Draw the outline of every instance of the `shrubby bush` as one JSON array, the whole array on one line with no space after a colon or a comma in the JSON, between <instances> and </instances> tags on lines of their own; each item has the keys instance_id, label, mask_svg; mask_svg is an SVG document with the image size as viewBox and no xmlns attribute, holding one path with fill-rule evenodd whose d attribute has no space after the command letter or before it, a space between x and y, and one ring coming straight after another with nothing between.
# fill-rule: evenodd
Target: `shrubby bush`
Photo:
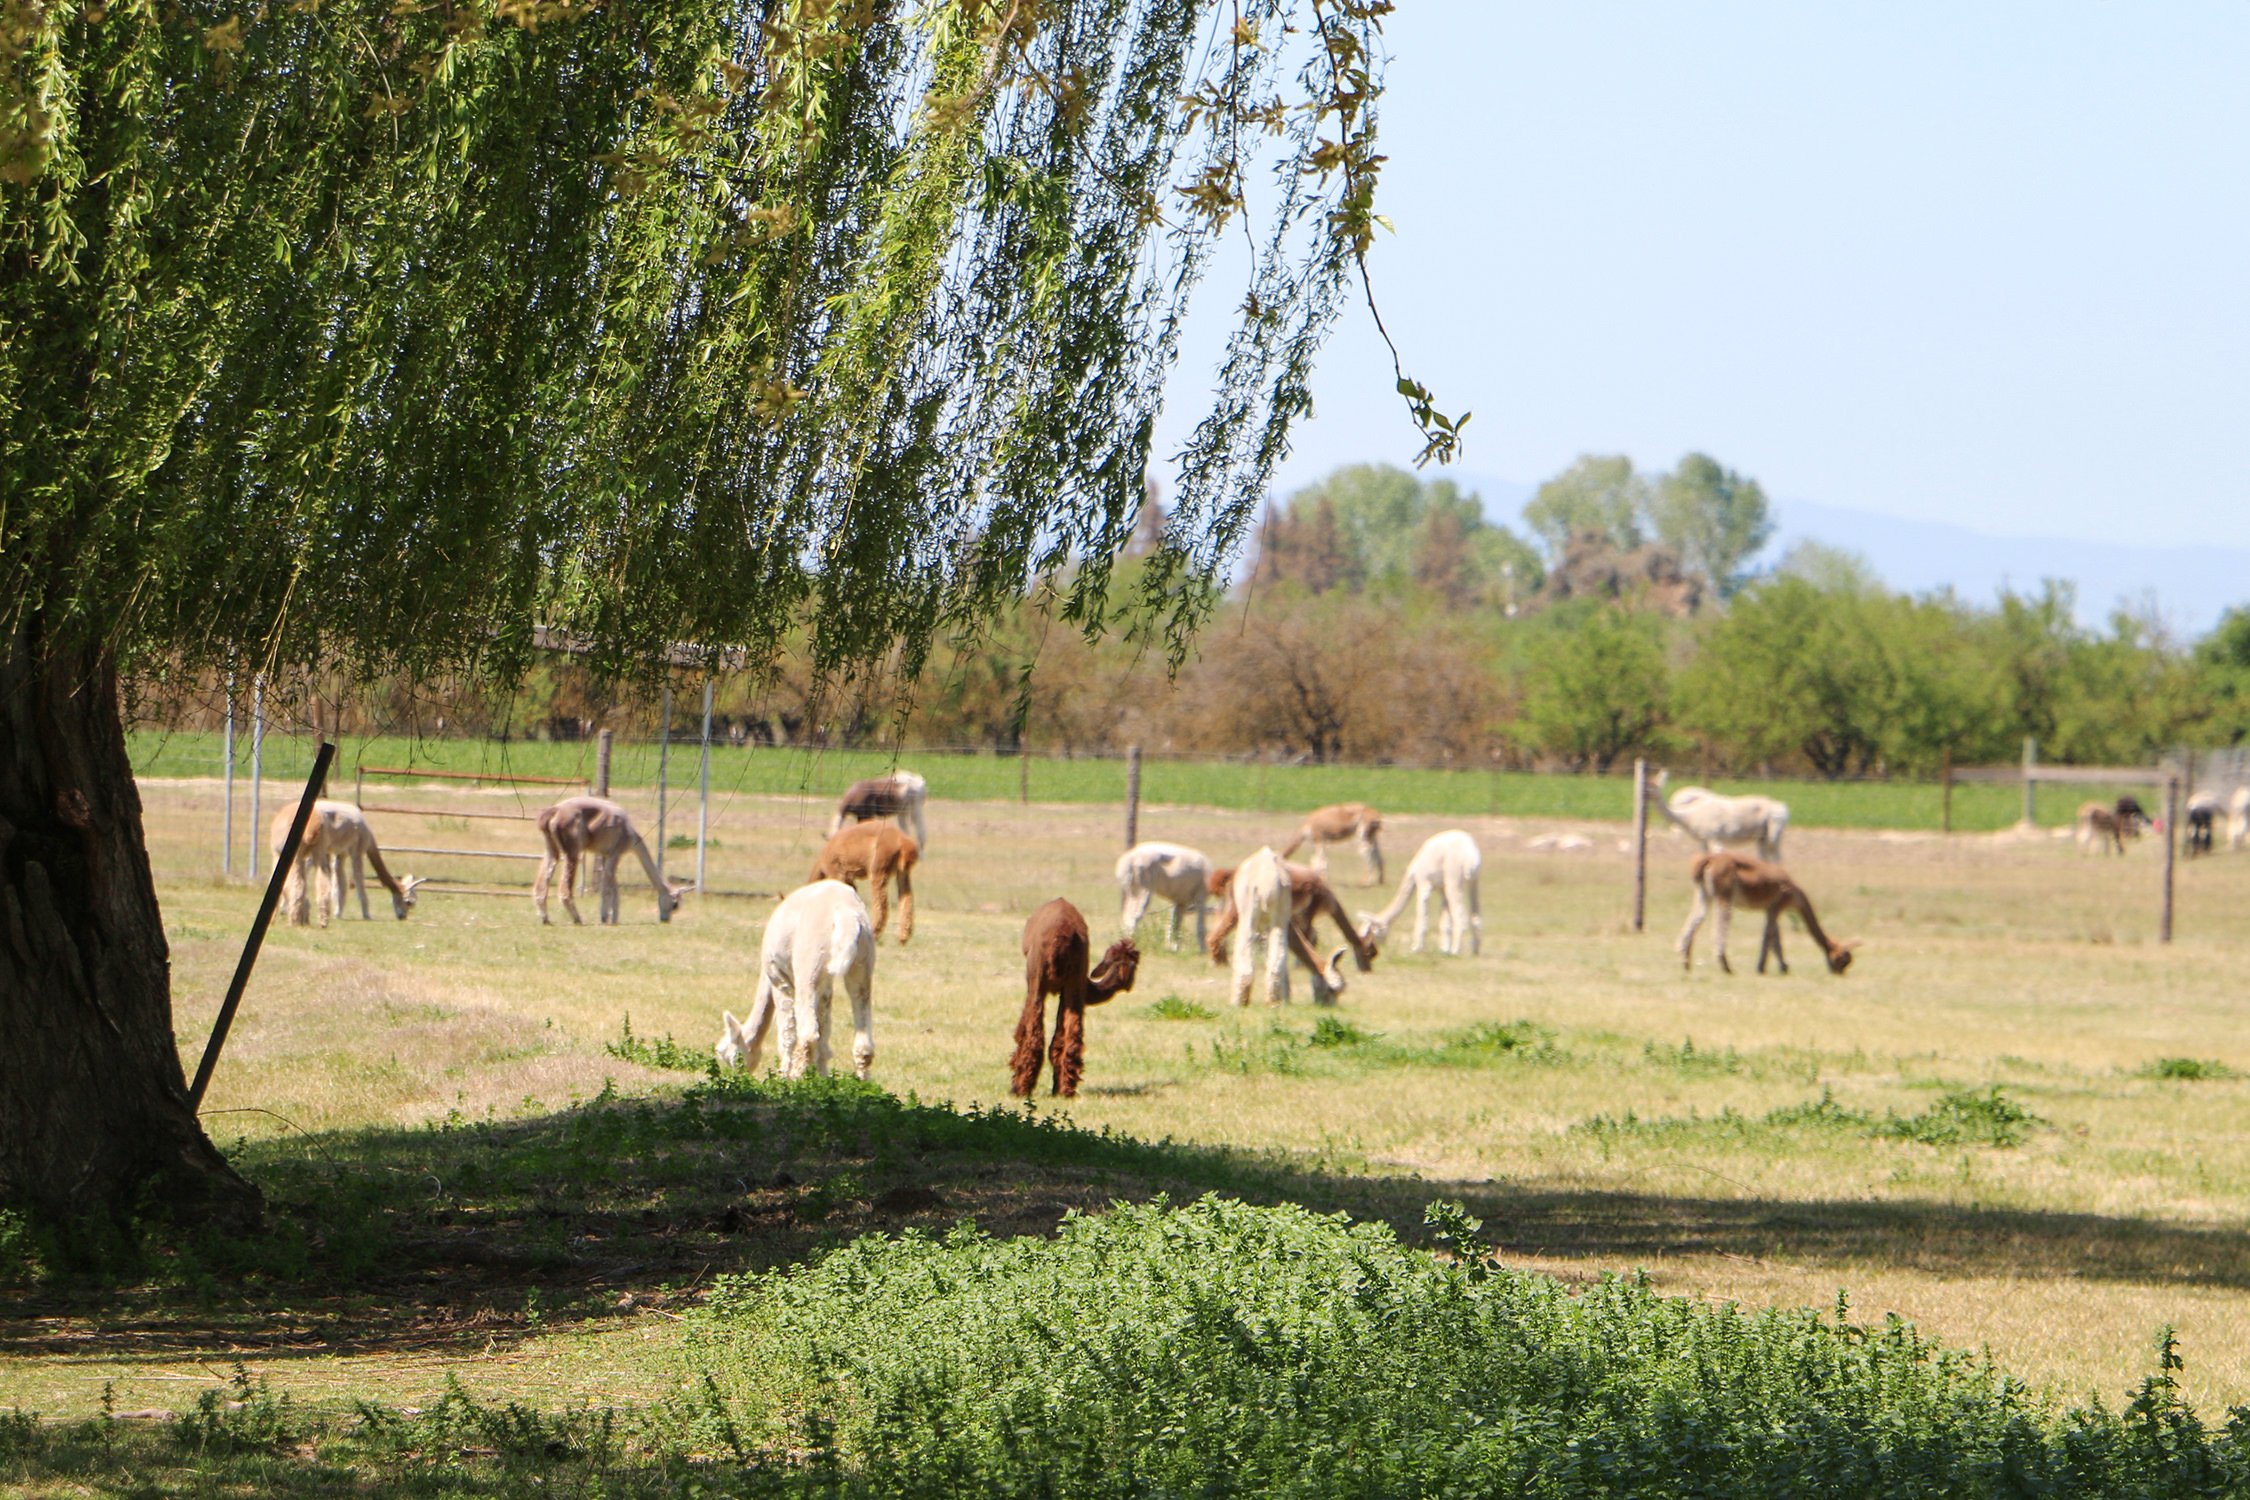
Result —
<instances>
[{"instance_id":1,"label":"shrubby bush","mask_svg":"<svg viewBox=\"0 0 2250 1500\"><path fill-rule=\"evenodd\" d=\"M700 1317L692 1346L709 1377L691 1418L775 1477L816 1471L843 1493L1055 1495L2219 1495L2250 1488L2250 1413L2213 1432L2177 1400L2168 1342L2161 1369L2123 1411L2055 1408L1982 1360L1931 1348L1901 1321L1873 1329L1806 1311L1757 1312L1658 1295L1642 1282L1614 1279L1582 1291L1489 1264L1459 1210L1433 1209L1442 1234L1468 1253L1450 1262L1406 1248L1383 1226L1211 1198L1180 1209L1156 1203L1067 1220L1056 1239L993 1240L966 1226L943 1238L868 1238L808 1268L726 1282Z\"/></svg>"}]
</instances>

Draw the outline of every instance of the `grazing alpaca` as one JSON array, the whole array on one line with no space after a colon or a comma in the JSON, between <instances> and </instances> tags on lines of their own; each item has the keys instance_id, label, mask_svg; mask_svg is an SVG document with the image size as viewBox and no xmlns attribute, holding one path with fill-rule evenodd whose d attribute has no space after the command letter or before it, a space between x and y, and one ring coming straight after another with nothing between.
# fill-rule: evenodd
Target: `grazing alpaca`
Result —
<instances>
[{"instance_id":1,"label":"grazing alpaca","mask_svg":"<svg viewBox=\"0 0 2250 1500\"><path fill-rule=\"evenodd\" d=\"M1454 956L1465 950L1473 956L1481 947L1481 918L1478 898L1482 856L1473 838L1464 831L1452 830L1434 835L1423 844L1410 863L1398 892L1382 912L1361 914L1361 935L1373 942L1382 940L1411 897L1417 907L1411 947L1416 954L1423 952L1431 894L1442 893L1438 935L1441 953Z\"/></svg>"},{"instance_id":2,"label":"grazing alpaca","mask_svg":"<svg viewBox=\"0 0 2250 1500\"><path fill-rule=\"evenodd\" d=\"M807 879L814 881L832 879L855 885L863 878L871 883L874 930L879 934L887 924L889 912L886 884L896 880L899 918L897 942L906 944L913 934L914 912L911 872L920 855L917 841L886 822L859 823L833 834L824 844Z\"/></svg>"},{"instance_id":3,"label":"grazing alpaca","mask_svg":"<svg viewBox=\"0 0 2250 1500\"><path fill-rule=\"evenodd\" d=\"M1082 1076L1085 1006L1103 1003L1134 986L1140 954L1133 942L1124 939L1110 945L1100 964L1089 972L1090 938L1084 915L1067 899L1055 898L1034 911L1026 922L1021 942L1026 961L1027 997L1016 1029L1011 1068L1011 1093L1026 1098L1035 1091L1041 1068L1045 995L1057 995L1055 1029L1048 1059L1051 1063L1053 1092L1062 1097L1075 1097Z\"/></svg>"},{"instance_id":4,"label":"grazing alpaca","mask_svg":"<svg viewBox=\"0 0 2250 1500\"><path fill-rule=\"evenodd\" d=\"M856 781L840 800L829 831L831 837L849 822L855 823L886 818L896 819L902 831L910 831L919 848L926 852L928 845L924 815L927 796L926 780L920 775L905 771L895 771L889 776Z\"/></svg>"},{"instance_id":5,"label":"grazing alpaca","mask_svg":"<svg viewBox=\"0 0 2250 1500\"><path fill-rule=\"evenodd\" d=\"M1150 841L1135 845L1117 860L1116 875L1122 894L1121 926L1124 937L1132 937L1154 897L1165 898L1171 908L1167 942L1170 949L1179 949L1183 913L1194 911L1197 949L1204 948L1211 867L1208 858L1199 851L1178 844Z\"/></svg>"},{"instance_id":6,"label":"grazing alpaca","mask_svg":"<svg viewBox=\"0 0 2250 1500\"><path fill-rule=\"evenodd\" d=\"M357 894L364 920L371 920L363 864L372 864L378 880L391 896L396 919L404 920L416 902L416 891L425 880L408 874L402 882L391 877L364 813L354 805L326 799L316 799L283 887L281 901L293 925L310 925L309 897L314 871L318 874L319 927L327 928L332 914L339 918L343 915L347 859L350 884ZM269 827L270 846L277 862L284 849L297 806L294 802L278 812Z\"/></svg>"},{"instance_id":7,"label":"grazing alpaca","mask_svg":"<svg viewBox=\"0 0 2250 1500\"><path fill-rule=\"evenodd\" d=\"M2141 822L2129 812L2121 813L2118 808L2091 801L2081 805L2076 815L2076 841L2082 853L2097 849L2124 855L2124 840L2138 836Z\"/></svg>"},{"instance_id":8,"label":"grazing alpaca","mask_svg":"<svg viewBox=\"0 0 2250 1500\"><path fill-rule=\"evenodd\" d=\"M2188 798L2184 815L2187 828L2186 857L2213 853L2215 825L2224 805L2217 792L2201 791Z\"/></svg>"},{"instance_id":9,"label":"grazing alpaca","mask_svg":"<svg viewBox=\"0 0 2250 1500\"><path fill-rule=\"evenodd\" d=\"M1784 912L1795 912L1824 952L1831 972L1841 976L1849 967L1856 944L1831 941L1820 926L1808 898L1781 866L1729 851L1698 856L1691 868L1696 901L1677 942L1684 968L1692 969L1692 944L1697 931L1715 902L1718 907L1715 938L1719 968L1731 974L1726 948L1732 911L1736 905L1766 913L1757 968L1763 974L1769 952L1782 974L1788 973L1780 941L1780 918Z\"/></svg>"},{"instance_id":10,"label":"grazing alpaca","mask_svg":"<svg viewBox=\"0 0 2250 1500\"><path fill-rule=\"evenodd\" d=\"M765 1033L773 1026L785 1078L796 1079L809 1071L824 1074L830 1069L829 1023L832 995L840 982L851 1002L854 1028L853 1063L857 1078L868 1079L873 1058L871 987L877 947L875 929L856 890L840 881L824 880L802 887L784 899L767 925L760 947L759 977L749 1018L738 1021L730 1010L723 1013L724 1032L715 1049L720 1067L755 1069Z\"/></svg>"},{"instance_id":11,"label":"grazing alpaca","mask_svg":"<svg viewBox=\"0 0 2250 1500\"><path fill-rule=\"evenodd\" d=\"M1350 924L1339 901L1318 871L1284 861L1280 868L1289 888L1290 908L1286 947L1310 972L1314 1004L1333 1004L1348 986L1340 965L1344 953L1351 952L1361 973L1370 972L1378 951L1376 943L1361 936ZM1221 913L1206 946L1213 963L1225 964L1228 936L1237 935L1237 959L1242 955L1238 930L1242 920L1242 906L1232 899L1236 870L1218 870L1209 877L1208 888L1221 902ZM1312 919L1320 915L1331 917L1346 940L1324 959L1319 952ZM1246 987L1238 1004L1247 1003L1247 982L1238 964L1237 980Z\"/></svg>"},{"instance_id":12,"label":"grazing alpaca","mask_svg":"<svg viewBox=\"0 0 2250 1500\"><path fill-rule=\"evenodd\" d=\"M636 856L659 900L659 922L668 923L690 885L665 882L646 843L625 809L615 802L589 795L561 800L540 812L537 822L546 850L531 894L542 925L549 922L547 899L556 868L562 871L561 894L564 907L576 925L583 922L574 900L582 862L590 857L599 898L598 921L605 926L619 923L620 897L617 878L620 861L629 852Z\"/></svg>"},{"instance_id":13,"label":"grazing alpaca","mask_svg":"<svg viewBox=\"0 0 2250 1500\"><path fill-rule=\"evenodd\" d=\"M1377 838L1381 828L1381 818L1378 810L1363 804L1337 804L1318 809L1309 815L1294 838L1279 853L1285 859L1309 840L1312 844L1311 867L1317 870L1326 870L1326 845L1351 840L1358 844L1369 873L1362 885L1381 885L1385 879L1382 857Z\"/></svg>"},{"instance_id":14,"label":"grazing alpaca","mask_svg":"<svg viewBox=\"0 0 2250 1500\"><path fill-rule=\"evenodd\" d=\"M1684 787L1667 798L1663 793L1669 772L1659 771L1652 784L1656 806L1668 819L1704 845L1707 853L1733 846L1755 845L1758 859L1777 862L1789 815L1787 804L1765 796L1722 796L1699 786Z\"/></svg>"},{"instance_id":15,"label":"grazing alpaca","mask_svg":"<svg viewBox=\"0 0 2250 1500\"><path fill-rule=\"evenodd\" d=\"M1268 1004L1286 1004L1288 997L1287 961L1295 932L1291 918L1291 889L1284 861L1269 848L1258 849L1233 872L1227 887L1227 905L1221 916L1221 932L1213 933L1213 959L1218 960L1224 931L1231 927L1234 940L1232 1004L1247 1006L1256 971L1255 946L1262 937L1266 946L1265 962ZM1220 878L1214 873L1214 887Z\"/></svg>"}]
</instances>

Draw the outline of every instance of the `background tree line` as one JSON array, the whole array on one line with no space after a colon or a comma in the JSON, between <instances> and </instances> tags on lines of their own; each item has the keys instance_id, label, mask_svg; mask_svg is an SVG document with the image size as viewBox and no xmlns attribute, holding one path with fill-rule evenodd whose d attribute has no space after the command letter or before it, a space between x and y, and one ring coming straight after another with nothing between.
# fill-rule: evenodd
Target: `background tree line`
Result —
<instances>
[{"instance_id":1,"label":"background tree line","mask_svg":"<svg viewBox=\"0 0 2250 1500\"><path fill-rule=\"evenodd\" d=\"M2057 581L1980 606L1945 593L1911 597L1886 588L1856 556L1805 542L1761 574L1751 568L1774 528L1758 483L1693 453L1667 474L1642 476L1625 457L1586 457L1546 483L1523 509L1523 533L1491 521L1474 494L1388 466L1349 466L1267 508L1234 593L1175 678L1158 652L1116 637L1093 645L1033 596L976 636L953 639L910 682L894 667L843 680L818 674L800 641L781 651L769 676L724 681L714 705L726 737L755 744L873 744L1104 753L1135 743L1164 752L1351 762L1532 766L1603 772L1638 753L1693 761L1714 770L1842 777L1933 774L1941 764L2007 761L2034 735L2048 760L2135 764L2179 743L2236 744L2250 733L2250 608L2234 611L2204 640L2184 645L2130 612L2095 630L2076 624L2071 586ZM584 666L557 657L505 696L444 684L306 695L307 713L321 728L570 738L602 725L654 735L657 698L607 687ZM1110 587L1127 596L1166 519L1152 494ZM185 697L153 711L176 722L191 712ZM682 698L674 724L686 725L700 705Z\"/></svg>"}]
</instances>

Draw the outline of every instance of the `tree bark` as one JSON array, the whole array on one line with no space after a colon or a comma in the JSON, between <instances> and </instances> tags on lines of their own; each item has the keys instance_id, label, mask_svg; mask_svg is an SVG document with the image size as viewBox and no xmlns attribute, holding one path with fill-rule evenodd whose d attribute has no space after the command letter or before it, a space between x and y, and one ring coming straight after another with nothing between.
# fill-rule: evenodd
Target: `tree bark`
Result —
<instances>
[{"instance_id":1,"label":"tree bark","mask_svg":"<svg viewBox=\"0 0 2250 1500\"><path fill-rule=\"evenodd\" d=\"M127 755L114 661L99 648L51 644L36 615L0 636L0 1202L24 1206L61 1223L150 1209L181 1219L254 1220L261 1200L208 1140L189 1104L172 1028L167 951L143 835L141 809Z\"/></svg>"}]
</instances>

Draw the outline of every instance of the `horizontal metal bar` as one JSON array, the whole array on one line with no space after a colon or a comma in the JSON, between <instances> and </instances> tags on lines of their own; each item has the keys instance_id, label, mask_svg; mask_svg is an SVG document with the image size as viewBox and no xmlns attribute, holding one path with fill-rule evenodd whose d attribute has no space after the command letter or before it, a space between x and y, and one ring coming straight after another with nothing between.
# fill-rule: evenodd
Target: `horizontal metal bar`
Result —
<instances>
[{"instance_id":1,"label":"horizontal metal bar","mask_svg":"<svg viewBox=\"0 0 2250 1500\"><path fill-rule=\"evenodd\" d=\"M2162 786L2179 778L2177 772L2144 768L2054 767L2041 766L2030 769L2029 779L2035 783L2066 784ZM2027 774L2022 767L1958 768L1951 773L1955 783L2021 783Z\"/></svg>"},{"instance_id":2,"label":"horizontal metal bar","mask_svg":"<svg viewBox=\"0 0 2250 1500\"><path fill-rule=\"evenodd\" d=\"M391 814L440 818L460 818L502 821L536 821L537 814L479 812L451 809L417 808L370 804L359 804L360 810Z\"/></svg>"},{"instance_id":3,"label":"horizontal metal bar","mask_svg":"<svg viewBox=\"0 0 2250 1500\"><path fill-rule=\"evenodd\" d=\"M447 884L441 885L433 882L422 884L418 893L473 894L494 896L517 897L528 894L532 889L529 885L508 887L466 886Z\"/></svg>"},{"instance_id":4,"label":"horizontal metal bar","mask_svg":"<svg viewBox=\"0 0 2250 1500\"><path fill-rule=\"evenodd\" d=\"M567 786L584 786L589 784L589 778L557 778L446 771L431 769L361 765L357 768L358 774L404 776L419 779L439 779L511 784Z\"/></svg>"},{"instance_id":5,"label":"horizontal metal bar","mask_svg":"<svg viewBox=\"0 0 2250 1500\"><path fill-rule=\"evenodd\" d=\"M476 850L426 846L413 846L386 844L384 848L391 853L414 853L483 858L536 861L545 858L543 854L506 851Z\"/></svg>"}]
</instances>

